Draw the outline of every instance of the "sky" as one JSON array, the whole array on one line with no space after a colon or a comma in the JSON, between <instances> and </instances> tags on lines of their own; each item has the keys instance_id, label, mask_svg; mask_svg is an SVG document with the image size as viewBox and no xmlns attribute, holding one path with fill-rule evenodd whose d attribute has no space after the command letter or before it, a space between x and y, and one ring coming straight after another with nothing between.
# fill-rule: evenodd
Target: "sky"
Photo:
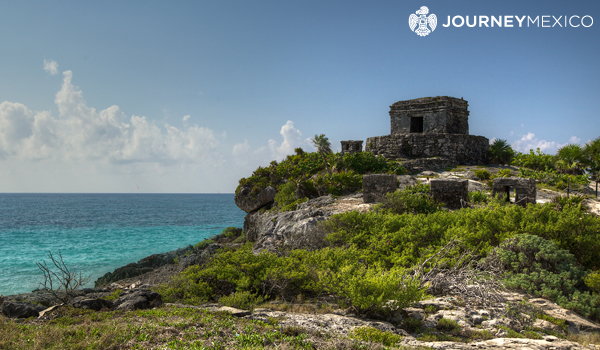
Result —
<instances>
[{"instance_id":1,"label":"sky","mask_svg":"<svg viewBox=\"0 0 600 350\"><path fill-rule=\"evenodd\" d=\"M233 193L240 178L250 176L253 170L292 153L297 146L312 152L311 136L325 133L337 151L341 140L361 140L390 133L389 106L397 101L429 96L452 96L469 101L469 134L506 140L521 153L536 148L550 154L569 142L582 144L600 136L600 44L600 5L600 1L447 1L160 1L26 1L0 2L0 192L167 193ZM419 36L409 27L409 17L424 6L437 17L437 27L426 36ZM458 26L466 17L471 25L475 19L503 16L503 26ZM532 24L525 18L521 27L515 17L540 18Z\"/></svg>"}]
</instances>

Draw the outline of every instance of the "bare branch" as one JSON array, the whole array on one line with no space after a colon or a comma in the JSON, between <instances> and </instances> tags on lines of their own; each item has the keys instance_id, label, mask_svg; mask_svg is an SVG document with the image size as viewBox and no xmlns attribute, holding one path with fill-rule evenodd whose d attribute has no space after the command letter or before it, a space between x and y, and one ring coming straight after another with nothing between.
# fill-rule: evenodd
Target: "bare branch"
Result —
<instances>
[{"instance_id":1,"label":"bare branch","mask_svg":"<svg viewBox=\"0 0 600 350\"><path fill-rule=\"evenodd\" d=\"M37 267L41 270L44 276L44 282L39 284L45 289L49 291L54 297L54 298L63 303L68 303L75 297L76 291L84 285L90 280L91 276L86 276L84 277L80 271L70 270L64 262L61 251L56 258L49 250L48 255L47 255L57 271L55 271L49 267L44 259L42 263L36 262Z\"/></svg>"}]
</instances>

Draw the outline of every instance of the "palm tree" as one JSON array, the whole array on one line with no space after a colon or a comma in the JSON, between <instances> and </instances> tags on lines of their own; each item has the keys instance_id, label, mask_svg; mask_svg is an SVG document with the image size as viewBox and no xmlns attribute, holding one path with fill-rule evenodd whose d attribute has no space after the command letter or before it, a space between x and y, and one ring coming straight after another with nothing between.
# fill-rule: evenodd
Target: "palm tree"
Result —
<instances>
[{"instance_id":1,"label":"palm tree","mask_svg":"<svg viewBox=\"0 0 600 350\"><path fill-rule=\"evenodd\" d=\"M322 157L327 171L330 175L331 174L331 170L329 168L328 161L327 163L326 155L332 153L331 146L331 144L325 134L321 134L319 135L315 135L315 136L312 140L313 145L315 146Z\"/></svg>"},{"instance_id":2,"label":"palm tree","mask_svg":"<svg viewBox=\"0 0 600 350\"><path fill-rule=\"evenodd\" d=\"M490 158L491 163L502 164L510 164L511 161L514 155L514 151L513 150L506 140L499 139L495 139L492 143L489 148Z\"/></svg>"},{"instance_id":3,"label":"palm tree","mask_svg":"<svg viewBox=\"0 0 600 350\"><path fill-rule=\"evenodd\" d=\"M564 173L578 175L582 175L584 172L585 164L584 166L585 160L583 151L580 145L576 144L567 144L559 149L556 156L557 160L555 166L558 170Z\"/></svg>"},{"instance_id":4,"label":"palm tree","mask_svg":"<svg viewBox=\"0 0 600 350\"><path fill-rule=\"evenodd\" d=\"M600 182L600 136L594 140L587 142L583 149L584 161L585 166L591 180L596 182L596 197L598 197L598 182Z\"/></svg>"},{"instance_id":5,"label":"palm tree","mask_svg":"<svg viewBox=\"0 0 600 350\"><path fill-rule=\"evenodd\" d=\"M312 139L312 141L313 145L317 148L318 152L323 155L325 154L332 153L331 146L331 144L325 134L321 134L319 135L315 135L314 139Z\"/></svg>"}]
</instances>

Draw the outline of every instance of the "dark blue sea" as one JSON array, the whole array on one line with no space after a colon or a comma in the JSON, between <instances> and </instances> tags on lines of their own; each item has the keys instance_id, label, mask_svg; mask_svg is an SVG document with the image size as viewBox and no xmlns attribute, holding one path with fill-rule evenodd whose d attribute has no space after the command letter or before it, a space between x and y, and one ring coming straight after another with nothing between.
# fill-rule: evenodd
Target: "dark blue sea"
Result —
<instances>
[{"instance_id":1,"label":"dark blue sea","mask_svg":"<svg viewBox=\"0 0 600 350\"><path fill-rule=\"evenodd\" d=\"M198 242L219 233L228 226L242 227L245 213L234 205L234 194L0 194L0 294L5 295L30 292L38 287L44 278L35 263L44 260L50 262L46 255L49 251L56 255L60 250L67 266L80 270L86 275L91 275L90 287L98 277L119 267L152 254L165 252Z\"/></svg>"}]
</instances>

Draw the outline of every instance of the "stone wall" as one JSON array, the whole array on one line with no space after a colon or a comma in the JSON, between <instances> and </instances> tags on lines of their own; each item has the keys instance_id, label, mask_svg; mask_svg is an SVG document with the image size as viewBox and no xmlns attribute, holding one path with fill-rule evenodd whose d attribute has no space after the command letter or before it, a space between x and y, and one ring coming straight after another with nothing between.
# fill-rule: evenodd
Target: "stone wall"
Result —
<instances>
[{"instance_id":1,"label":"stone wall","mask_svg":"<svg viewBox=\"0 0 600 350\"><path fill-rule=\"evenodd\" d=\"M403 162L402 164L409 174L414 174L419 173L427 170L434 171L438 171L446 168L455 167L457 163L447 158L443 157L437 157L433 158L426 158L414 159Z\"/></svg>"},{"instance_id":2,"label":"stone wall","mask_svg":"<svg viewBox=\"0 0 600 350\"><path fill-rule=\"evenodd\" d=\"M467 206L468 198L468 180L464 179L432 179L430 182L430 191L432 199L438 202L443 202L449 209L459 209Z\"/></svg>"},{"instance_id":3,"label":"stone wall","mask_svg":"<svg viewBox=\"0 0 600 350\"><path fill-rule=\"evenodd\" d=\"M435 133L469 134L468 121L469 112L468 109L468 101L446 96L439 96L437 97L428 97L396 102L390 108L389 114L391 119L391 134L406 134L417 132L422 134ZM418 131L414 130L414 124L411 128L411 123L415 123L419 117L422 130Z\"/></svg>"},{"instance_id":4,"label":"stone wall","mask_svg":"<svg viewBox=\"0 0 600 350\"><path fill-rule=\"evenodd\" d=\"M396 175L384 174L369 174L363 176L363 199L364 203L368 203L381 202L385 197L387 193L394 192L397 188L398 184L397 180Z\"/></svg>"},{"instance_id":5,"label":"stone wall","mask_svg":"<svg viewBox=\"0 0 600 350\"><path fill-rule=\"evenodd\" d=\"M495 196L498 194L502 195L506 194L507 196L506 200L510 202L510 189L514 189L514 203L526 207L527 203L535 204L537 195L536 188L536 183L535 179L528 178L510 177L506 178L494 178L493 183L492 195Z\"/></svg>"},{"instance_id":6,"label":"stone wall","mask_svg":"<svg viewBox=\"0 0 600 350\"><path fill-rule=\"evenodd\" d=\"M381 155L388 159L445 157L452 161L462 165L477 165L489 163L489 141L487 138L480 136L457 134L413 134L395 135L390 135L367 138L365 150L371 152L375 155Z\"/></svg>"}]
</instances>

